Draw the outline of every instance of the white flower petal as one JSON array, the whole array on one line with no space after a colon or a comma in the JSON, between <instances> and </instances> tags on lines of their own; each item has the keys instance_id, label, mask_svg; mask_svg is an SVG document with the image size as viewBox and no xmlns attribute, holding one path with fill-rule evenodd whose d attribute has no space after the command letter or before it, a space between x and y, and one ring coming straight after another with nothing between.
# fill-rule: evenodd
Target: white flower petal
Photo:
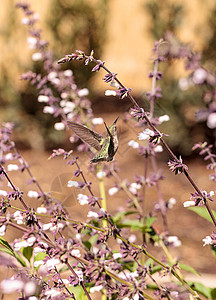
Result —
<instances>
[{"instance_id":1,"label":"white flower petal","mask_svg":"<svg viewBox=\"0 0 216 300\"><path fill-rule=\"evenodd\" d=\"M103 288L103 286L101 285L97 286L95 286L90 288L90 293L98 292L102 290Z\"/></svg>"},{"instance_id":2,"label":"white flower petal","mask_svg":"<svg viewBox=\"0 0 216 300\"><path fill-rule=\"evenodd\" d=\"M35 261L34 263L34 267L39 267L40 265L44 265L44 261L40 260L39 261Z\"/></svg>"},{"instance_id":3,"label":"white flower petal","mask_svg":"<svg viewBox=\"0 0 216 300\"><path fill-rule=\"evenodd\" d=\"M52 258L46 261L46 265L49 270L56 268L54 267L60 264L60 260L55 258Z\"/></svg>"},{"instance_id":4,"label":"white flower petal","mask_svg":"<svg viewBox=\"0 0 216 300\"><path fill-rule=\"evenodd\" d=\"M35 47L37 43L37 39L34 37L29 37L27 38L27 42L29 45L29 49L35 49Z\"/></svg>"},{"instance_id":5,"label":"white flower petal","mask_svg":"<svg viewBox=\"0 0 216 300\"><path fill-rule=\"evenodd\" d=\"M2 292L5 294L8 294L13 293L19 291L23 288L24 284L23 281L15 279L14 280L12 279L6 279L2 281L0 285L1 285Z\"/></svg>"},{"instance_id":6,"label":"white flower petal","mask_svg":"<svg viewBox=\"0 0 216 300\"><path fill-rule=\"evenodd\" d=\"M33 53L32 56L32 60L35 61L41 61L42 59L42 55L39 51L38 53Z\"/></svg>"},{"instance_id":7,"label":"white flower petal","mask_svg":"<svg viewBox=\"0 0 216 300\"><path fill-rule=\"evenodd\" d=\"M78 270L74 272L77 274L77 275L80 281L83 281L83 272L80 270Z\"/></svg>"},{"instance_id":8,"label":"white flower petal","mask_svg":"<svg viewBox=\"0 0 216 300\"><path fill-rule=\"evenodd\" d=\"M98 179L103 179L101 178L105 177L106 173L103 171L99 171L101 172L98 172L96 176L97 176Z\"/></svg>"},{"instance_id":9,"label":"white flower petal","mask_svg":"<svg viewBox=\"0 0 216 300\"><path fill-rule=\"evenodd\" d=\"M92 123L95 125L99 125L103 124L104 121L103 118L99 117L100 118L94 118L92 119Z\"/></svg>"},{"instance_id":10,"label":"white flower petal","mask_svg":"<svg viewBox=\"0 0 216 300\"><path fill-rule=\"evenodd\" d=\"M79 249L73 249L71 252L71 254L72 256L81 257L81 254Z\"/></svg>"},{"instance_id":11,"label":"white flower petal","mask_svg":"<svg viewBox=\"0 0 216 300\"><path fill-rule=\"evenodd\" d=\"M178 83L179 87L182 91L184 91L188 90L190 85L188 79L186 78L180 78Z\"/></svg>"},{"instance_id":12,"label":"white flower petal","mask_svg":"<svg viewBox=\"0 0 216 300\"><path fill-rule=\"evenodd\" d=\"M7 196L7 192L3 190L0 190L0 196Z\"/></svg>"},{"instance_id":13,"label":"white flower petal","mask_svg":"<svg viewBox=\"0 0 216 300\"><path fill-rule=\"evenodd\" d=\"M20 168L15 164L9 164L7 168L8 171L16 171Z\"/></svg>"},{"instance_id":14,"label":"white flower petal","mask_svg":"<svg viewBox=\"0 0 216 300\"><path fill-rule=\"evenodd\" d=\"M28 242L29 246L31 246L35 243L36 239L34 236L29 237L27 240L27 244Z\"/></svg>"},{"instance_id":15,"label":"white flower petal","mask_svg":"<svg viewBox=\"0 0 216 300\"><path fill-rule=\"evenodd\" d=\"M160 116L159 119L160 125L162 123L170 120L170 117L167 115L162 115L164 116Z\"/></svg>"},{"instance_id":16,"label":"white flower petal","mask_svg":"<svg viewBox=\"0 0 216 300\"><path fill-rule=\"evenodd\" d=\"M28 25L30 22L29 18L25 17L23 19L22 17L21 23L25 25Z\"/></svg>"},{"instance_id":17,"label":"white flower petal","mask_svg":"<svg viewBox=\"0 0 216 300\"><path fill-rule=\"evenodd\" d=\"M141 187L141 185L136 183L136 182L132 183L131 182L131 187L135 188L136 189L140 189Z\"/></svg>"},{"instance_id":18,"label":"white flower petal","mask_svg":"<svg viewBox=\"0 0 216 300\"><path fill-rule=\"evenodd\" d=\"M78 194L78 197L77 198L80 204L80 205L84 205L88 204L88 196L82 194Z\"/></svg>"},{"instance_id":19,"label":"white flower petal","mask_svg":"<svg viewBox=\"0 0 216 300\"><path fill-rule=\"evenodd\" d=\"M116 96L117 95L116 91L112 90L106 90L105 92L105 96Z\"/></svg>"},{"instance_id":20,"label":"white flower petal","mask_svg":"<svg viewBox=\"0 0 216 300\"><path fill-rule=\"evenodd\" d=\"M113 258L115 259L122 258L122 254L120 253L113 253Z\"/></svg>"},{"instance_id":21,"label":"white flower petal","mask_svg":"<svg viewBox=\"0 0 216 300\"><path fill-rule=\"evenodd\" d=\"M53 225L52 223L46 223L48 224L43 224L42 227L43 231L44 229L45 231L50 229Z\"/></svg>"},{"instance_id":22,"label":"white flower petal","mask_svg":"<svg viewBox=\"0 0 216 300\"><path fill-rule=\"evenodd\" d=\"M48 80L51 81L57 77L57 72L53 71L49 73L47 77Z\"/></svg>"},{"instance_id":23,"label":"white flower petal","mask_svg":"<svg viewBox=\"0 0 216 300\"><path fill-rule=\"evenodd\" d=\"M42 214L46 214L47 213L47 209L44 207L38 207L37 209L37 213Z\"/></svg>"},{"instance_id":24,"label":"white flower petal","mask_svg":"<svg viewBox=\"0 0 216 300\"><path fill-rule=\"evenodd\" d=\"M171 209L176 203L176 199L174 198L170 198L168 201L168 205L167 203L168 207L169 208Z\"/></svg>"},{"instance_id":25,"label":"white flower petal","mask_svg":"<svg viewBox=\"0 0 216 300\"><path fill-rule=\"evenodd\" d=\"M210 114L209 115L207 119L207 126L211 129L212 129L216 128L216 113L215 112Z\"/></svg>"},{"instance_id":26,"label":"white flower petal","mask_svg":"<svg viewBox=\"0 0 216 300\"><path fill-rule=\"evenodd\" d=\"M192 79L195 84L201 84L205 81L207 76L207 72L202 68L200 68L196 70L195 71L193 74L193 75Z\"/></svg>"},{"instance_id":27,"label":"white flower petal","mask_svg":"<svg viewBox=\"0 0 216 300\"><path fill-rule=\"evenodd\" d=\"M73 181L72 180L68 181L68 182L67 186L70 187L78 187L79 185L77 181Z\"/></svg>"},{"instance_id":28,"label":"white flower petal","mask_svg":"<svg viewBox=\"0 0 216 300\"><path fill-rule=\"evenodd\" d=\"M193 201L187 201L183 203L183 206L186 207L194 206L195 204L195 202Z\"/></svg>"},{"instance_id":29,"label":"white flower petal","mask_svg":"<svg viewBox=\"0 0 216 300\"><path fill-rule=\"evenodd\" d=\"M38 98L38 102L42 102L41 103L43 102L46 103L49 101L49 97L45 95L39 95Z\"/></svg>"},{"instance_id":30,"label":"white flower petal","mask_svg":"<svg viewBox=\"0 0 216 300\"><path fill-rule=\"evenodd\" d=\"M176 247L182 246L181 245L182 243L181 242L178 238L177 236L169 236L167 239L168 242L171 243Z\"/></svg>"},{"instance_id":31,"label":"white flower petal","mask_svg":"<svg viewBox=\"0 0 216 300\"><path fill-rule=\"evenodd\" d=\"M112 196L118 192L118 188L117 187L114 187L110 188L108 192L110 196Z\"/></svg>"},{"instance_id":32,"label":"white flower petal","mask_svg":"<svg viewBox=\"0 0 216 300\"><path fill-rule=\"evenodd\" d=\"M65 128L65 127L64 123L60 122L58 122L54 124L54 128L59 131L66 129Z\"/></svg>"},{"instance_id":33,"label":"white flower petal","mask_svg":"<svg viewBox=\"0 0 216 300\"><path fill-rule=\"evenodd\" d=\"M8 160L13 160L13 154L12 153L8 153L5 155L5 159Z\"/></svg>"},{"instance_id":34,"label":"white flower petal","mask_svg":"<svg viewBox=\"0 0 216 300\"><path fill-rule=\"evenodd\" d=\"M135 187L131 186L129 186L129 190L132 194L136 195L137 193L137 189Z\"/></svg>"},{"instance_id":35,"label":"white flower petal","mask_svg":"<svg viewBox=\"0 0 216 300\"><path fill-rule=\"evenodd\" d=\"M98 218L98 213L91 211L89 211L87 215L88 218Z\"/></svg>"},{"instance_id":36,"label":"white flower petal","mask_svg":"<svg viewBox=\"0 0 216 300\"><path fill-rule=\"evenodd\" d=\"M134 243L137 239L135 235L133 234L131 235L130 236L128 239L130 243Z\"/></svg>"},{"instance_id":37,"label":"white flower petal","mask_svg":"<svg viewBox=\"0 0 216 300\"><path fill-rule=\"evenodd\" d=\"M24 289L24 293L26 297L27 296L28 300L31 300L32 297L28 297L29 296L34 295L36 292L37 286L36 281L32 281L34 280L30 281L29 281L25 283L24 287L23 291Z\"/></svg>"},{"instance_id":38,"label":"white flower petal","mask_svg":"<svg viewBox=\"0 0 216 300\"><path fill-rule=\"evenodd\" d=\"M203 246L212 244L212 240L210 236L206 236L202 241L204 242Z\"/></svg>"},{"instance_id":39,"label":"white flower petal","mask_svg":"<svg viewBox=\"0 0 216 300\"><path fill-rule=\"evenodd\" d=\"M28 197L33 198L38 198L39 195L37 191L34 191L30 190L27 195Z\"/></svg>"},{"instance_id":40,"label":"white flower petal","mask_svg":"<svg viewBox=\"0 0 216 300\"><path fill-rule=\"evenodd\" d=\"M153 136L154 136L154 131L150 130L151 129L146 128L144 131L138 134L138 139L140 140L144 140L148 139Z\"/></svg>"},{"instance_id":41,"label":"white flower petal","mask_svg":"<svg viewBox=\"0 0 216 300\"><path fill-rule=\"evenodd\" d=\"M50 106L46 106L43 108L43 112L46 113L53 114L54 112L54 108Z\"/></svg>"},{"instance_id":42,"label":"white flower petal","mask_svg":"<svg viewBox=\"0 0 216 300\"><path fill-rule=\"evenodd\" d=\"M154 149L155 152L158 153L163 152L163 147L161 145L157 145Z\"/></svg>"},{"instance_id":43,"label":"white flower petal","mask_svg":"<svg viewBox=\"0 0 216 300\"><path fill-rule=\"evenodd\" d=\"M82 89L78 91L78 96L81 97L87 96L89 94L89 90L86 88Z\"/></svg>"},{"instance_id":44,"label":"white flower petal","mask_svg":"<svg viewBox=\"0 0 216 300\"><path fill-rule=\"evenodd\" d=\"M128 143L128 145L134 149L138 149L139 147L139 143L133 140L130 140Z\"/></svg>"},{"instance_id":45,"label":"white flower petal","mask_svg":"<svg viewBox=\"0 0 216 300\"><path fill-rule=\"evenodd\" d=\"M70 69L68 69L64 71L64 75L67 77L71 77L73 74L72 70Z\"/></svg>"},{"instance_id":46,"label":"white flower petal","mask_svg":"<svg viewBox=\"0 0 216 300\"><path fill-rule=\"evenodd\" d=\"M52 297L48 299L56 299L54 298L60 299L61 292L59 290L52 288L54 289L50 289L45 292L45 295L49 297L49 296ZM57 298L58 297L60 298Z\"/></svg>"},{"instance_id":47,"label":"white flower petal","mask_svg":"<svg viewBox=\"0 0 216 300\"><path fill-rule=\"evenodd\" d=\"M5 234L6 229L6 225L2 225L1 227L0 225L0 236L4 236Z\"/></svg>"},{"instance_id":48,"label":"white flower petal","mask_svg":"<svg viewBox=\"0 0 216 300\"><path fill-rule=\"evenodd\" d=\"M210 191L209 193L210 197L214 196L215 195L214 191Z\"/></svg>"}]
</instances>

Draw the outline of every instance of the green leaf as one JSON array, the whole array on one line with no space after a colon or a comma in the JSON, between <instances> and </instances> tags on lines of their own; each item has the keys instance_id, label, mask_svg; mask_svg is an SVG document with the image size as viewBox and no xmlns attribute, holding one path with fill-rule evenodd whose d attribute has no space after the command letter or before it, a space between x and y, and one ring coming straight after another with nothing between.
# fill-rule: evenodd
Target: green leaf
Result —
<instances>
[{"instance_id":1,"label":"green leaf","mask_svg":"<svg viewBox=\"0 0 216 300\"><path fill-rule=\"evenodd\" d=\"M133 230L139 229L143 231L145 230L143 229L147 227L145 226L144 226L142 221L136 220L125 220L118 225L120 228L123 227L130 227L132 231Z\"/></svg>"},{"instance_id":2,"label":"green leaf","mask_svg":"<svg viewBox=\"0 0 216 300\"><path fill-rule=\"evenodd\" d=\"M96 234L92 236L88 239L90 240L83 241L83 243L88 250L92 249L91 248L95 243L98 237L98 234Z\"/></svg>"},{"instance_id":3,"label":"green leaf","mask_svg":"<svg viewBox=\"0 0 216 300\"><path fill-rule=\"evenodd\" d=\"M124 269L131 271L129 272L134 272L137 268L137 263L135 261L129 260L124 260L122 263L123 269L126 270Z\"/></svg>"},{"instance_id":4,"label":"green leaf","mask_svg":"<svg viewBox=\"0 0 216 300\"><path fill-rule=\"evenodd\" d=\"M126 216L137 213L136 211L123 211L125 212L120 212L116 213L113 217L112 215L112 219L114 223L118 223L118 222L126 217Z\"/></svg>"},{"instance_id":5,"label":"green leaf","mask_svg":"<svg viewBox=\"0 0 216 300\"><path fill-rule=\"evenodd\" d=\"M41 252L37 253L34 257L34 262L43 260L47 255L45 252ZM36 271L37 270L38 270L40 266L36 267L34 267Z\"/></svg>"},{"instance_id":6,"label":"green leaf","mask_svg":"<svg viewBox=\"0 0 216 300\"><path fill-rule=\"evenodd\" d=\"M88 241L83 241L84 246L89 250L91 249L91 243Z\"/></svg>"},{"instance_id":7,"label":"green leaf","mask_svg":"<svg viewBox=\"0 0 216 300\"><path fill-rule=\"evenodd\" d=\"M26 263L25 262L21 257L19 254L15 253L11 246L9 244L4 238L0 237L0 244L4 246L6 248L0 248L0 251L7 253L12 256L16 258L19 263L23 266L26 267Z\"/></svg>"},{"instance_id":8,"label":"green leaf","mask_svg":"<svg viewBox=\"0 0 216 300\"><path fill-rule=\"evenodd\" d=\"M40 252L36 254L34 258L34 261L39 261L45 259L45 257L48 255L44 252Z\"/></svg>"},{"instance_id":9,"label":"green leaf","mask_svg":"<svg viewBox=\"0 0 216 300\"><path fill-rule=\"evenodd\" d=\"M145 224L147 227L151 227L155 221L156 219L156 217L146 217L145 220Z\"/></svg>"},{"instance_id":10,"label":"green leaf","mask_svg":"<svg viewBox=\"0 0 216 300\"><path fill-rule=\"evenodd\" d=\"M70 292L74 293L75 299L78 300L84 300L88 299L86 297L86 295L82 287L80 286L72 287L74 286L70 286L67 288L71 291Z\"/></svg>"},{"instance_id":11,"label":"green leaf","mask_svg":"<svg viewBox=\"0 0 216 300\"><path fill-rule=\"evenodd\" d=\"M180 264L177 265L179 265L181 269L188 271L198 276L200 276L200 274L193 268L185 264L178 263Z\"/></svg>"},{"instance_id":12,"label":"green leaf","mask_svg":"<svg viewBox=\"0 0 216 300\"><path fill-rule=\"evenodd\" d=\"M200 216L213 223L213 222L206 208L204 207L189 207L188 209L196 213ZM211 210L215 218L216 218L216 212L213 210Z\"/></svg>"},{"instance_id":13,"label":"green leaf","mask_svg":"<svg viewBox=\"0 0 216 300\"><path fill-rule=\"evenodd\" d=\"M154 274L162 270L162 267L159 265L154 266L151 270L151 274Z\"/></svg>"},{"instance_id":14,"label":"green leaf","mask_svg":"<svg viewBox=\"0 0 216 300\"><path fill-rule=\"evenodd\" d=\"M18 253L12 252L10 252L12 251L6 248L0 248L0 251L8 254L12 256L16 259L17 259L17 260L21 265L25 267L27 266L25 261L23 259Z\"/></svg>"},{"instance_id":15,"label":"green leaf","mask_svg":"<svg viewBox=\"0 0 216 300\"><path fill-rule=\"evenodd\" d=\"M204 284L196 282L188 282L193 289L194 290L198 292L199 293L200 293L208 299L216 299L216 288L214 288L206 287Z\"/></svg>"},{"instance_id":16,"label":"green leaf","mask_svg":"<svg viewBox=\"0 0 216 300\"><path fill-rule=\"evenodd\" d=\"M15 253L15 257L19 262L22 266L26 267L27 265L24 259L17 253Z\"/></svg>"},{"instance_id":17,"label":"green leaf","mask_svg":"<svg viewBox=\"0 0 216 300\"><path fill-rule=\"evenodd\" d=\"M98 234L94 234L96 235L91 236L88 241L91 245L92 247L94 245L98 238Z\"/></svg>"},{"instance_id":18,"label":"green leaf","mask_svg":"<svg viewBox=\"0 0 216 300\"><path fill-rule=\"evenodd\" d=\"M0 244L2 245L13 253L14 253L14 252L10 245L9 244L4 238L0 237Z\"/></svg>"},{"instance_id":19,"label":"green leaf","mask_svg":"<svg viewBox=\"0 0 216 300\"><path fill-rule=\"evenodd\" d=\"M158 286L156 284L152 283L151 284L147 284L147 287L148 289L157 290Z\"/></svg>"},{"instance_id":20,"label":"green leaf","mask_svg":"<svg viewBox=\"0 0 216 300\"><path fill-rule=\"evenodd\" d=\"M33 253L33 247L29 246L28 247L24 247L21 249L21 253L22 252L24 257L25 257L29 262L31 258Z\"/></svg>"}]
</instances>

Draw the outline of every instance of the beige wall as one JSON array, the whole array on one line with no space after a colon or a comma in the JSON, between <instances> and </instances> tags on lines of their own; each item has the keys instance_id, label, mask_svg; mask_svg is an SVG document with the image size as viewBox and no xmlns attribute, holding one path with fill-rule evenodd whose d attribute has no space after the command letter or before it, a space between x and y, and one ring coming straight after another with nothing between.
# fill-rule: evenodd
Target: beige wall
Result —
<instances>
[{"instance_id":1,"label":"beige wall","mask_svg":"<svg viewBox=\"0 0 216 300\"><path fill-rule=\"evenodd\" d=\"M119 74L119 78L123 81L125 85L132 88L136 93L140 93L149 86L148 73L151 68L151 50L153 46L153 40L149 33L149 27L151 20L145 11L143 7L147 0L109 0L108 32L103 59L111 70ZM15 87L20 88L24 83L19 81L18 76L25 70L26 66L30 61L31 50L28 49L26 41L27 35L27 30L24 25L19 25L23 16L21 10L14 12L13 7L15 0L0 0L0 24L1 32L7 33L11 21L16 19L16 30L9 36L0 34L0 61L1 63L13 80ZM207 0L203 1L195 0L165 0L163 1L184 4L186 12L184 19L178 29L178 35L184 42L188 42L194 45L197 50L201 49L207 38L211 33L211 29L206 27L205 22L215 4L216 0ZM44 22L46 16L49 12L49 5L52 0L39 0L35 1L29 1L32 5L33 9L40 14L40 25L43 29L43 37L51 42L52 48L52 37ZM94 80L94 86L96 90L101 91L108 87L100 80L104 73L100 72ZM0 81L5 70L1 68L0 73ZM179 65L174 65L174 68L179 68ZM16 60L19 63L12 63ZM18 14L19 18L15 19ZM164 18L168 17L165 14ZM181 63L181 70L183 69Z\"/></svg>"},{"instance_id":2,"label":"beige wall","mask_svg":"<svg viewBox=\"0 0 216 300\"><path fill-rule=\"evenodd\" d=\"M108 24L108 33L107 42L104 55L104 59L112 70L118 73L126 85L139 93L148 87L149 81L147 77L149 71L152 67L151 52L154 42L149 34L149 30L151 19L143 7L147 0L137 0L133 1L117 0L110 0L109 2L110 18ZM191 0L158 0L170 3L180 4L184 5L186 13L181 25L178 29L178 37L184 42L192 44L196 50L201 50L208 36L212 33L206 26L205 22L216 3L214 0L205 1ZM178 69L181 74L184 74L183 69L183 65L181 62L172 67ZM164 18L169 17L165 15Z\"/></svg>"}]
</instances>

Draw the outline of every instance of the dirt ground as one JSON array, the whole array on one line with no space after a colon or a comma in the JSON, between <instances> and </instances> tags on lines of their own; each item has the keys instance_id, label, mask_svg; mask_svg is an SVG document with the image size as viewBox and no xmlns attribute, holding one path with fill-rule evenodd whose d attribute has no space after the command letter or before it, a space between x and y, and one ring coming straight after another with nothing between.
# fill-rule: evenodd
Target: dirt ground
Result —
<instances>
[{"instance_id":1,"label":"dirt ground","mask_svg":"<svg viewBox=\"0 0 216 300\"><path fill-rule=\"evenodd\" d=\"M172 256L177 259L182 263L189 265L202 274L205 274L206 281L206 285L215 286L216 279L215 270L215 260L208 246L203 247L202 239L211 234L214 229L213 225L209 222L203 219L183 206L184 201L190 200L190 193L194 191L183 175L176 176L169 171L166 160L158 162L158 168L162 170L165 178L160 184L164 200L166 201L173 196L178 203L168 212L168 224L169 234L178 236L182 243L181 247L174 249L170 249ZM37 179L44 191L49 192L53 189L52 185L55 178L75 171L75 166L69 167L63 159L59 157L48 161L51 152L40 152L32 150L30 151L21 151L23 157L29 164L34 177ZM144 166L144 159L137 155L136 150L127 147L127 138L131 139L131 133L124 139L120 140L120 144L118 152L115 159L120 169L119 175L122 180L127 178L134 183L134 174L143 174ZM208 179L209 173L206 169L204 164L199 158L185 163L188 165L190 174L195 181L199 188L208 191L215 190L215 186ZM126 209L127 197L123 191L111 196L107 195L108 210L112 215L121 210ZM69 201L65 201L64 204L70 213L72 219L79 221L85 221L88 210L87 206L80 206L75 199L70 199ZM25 172L22 174L15 172L11 172L10 175L15 185L25 192L29 190L36 190L35 186L31 184L26 189L26 183L29 178ZM95 194L99 196L98 185L98 179L85 170L89 160L88 154L84 155L78 154L80 157L80 163L87 180L92 182L92 187ZM146 198L146 213L151 212L154 204L157 200L157 195L156 188L152 188L147 191ZM153 247L149 247L148 251L160 260L164 255L160 248ZM113 179L105 179L105 186L107 190L114 185ZM161 218L159 218L155 225L159 232L163 230L162 225ZM41 204L29 198L27 201L31 206L36 207ZM19 233L12 232L4 238L8 240L13 238L14 234L19 235ZM212 209L216 210L215 203L210 203ZM137 244L141 240L137 235ZM102 127L98 127L98 131L103 130ZM120 120L120 127L123 126ZM198 281L199 277L194 279ZM191 278L190 274L187 278Z\"/></svg>"},{"instance_id":2,"label":"dirt ground","mask_svg":"<svg viewBox=\"0 0 216 300\"><path fill-rule=\"evenodd\" d=\"M170 235L177 235L182 242L182 246L171 252L179 257L181 261L194 267L198 272L215 274L215 261L208 246L203 247L202 239L207 235L210 235L214 229L213 225L209 222L200 217L194 213L183 207L183 202L189 200L190 194L193 190L186 180L183 175L177 177L169 171L166 162L160 162L159 167L164 170L165 179L161 183L161 187L165 201L174 196L178 203L168 212L168 226ZM54 178L61 174L67 173L76 168L68 167L63 160L58 158L48 161L49 153L42 153L38 154L33 151L23 152L23 157L31 164L33 174L38 180L45 191L50 191ZM204 189L209 190L208 172L205 170L205 166L199 160L188 163L190 174L197 179L196 182ZM120 192L113 196L107 195L108 201L108 211L113 214L121 209L126 208L126 199L124 192ZM131 162L129 166L120 163L120 178L133 178L133 173L132 168L138 173L142 166L135 155L131 155ZM70 211L72 219L85 221L88 208L85 206L80 207L78 203L72 201L73 203L66 203L66 207ZM147 198L149 202L146 205L146 211L151 211L154 203L157 199L156 189L152 188L153 191L147 193ZM106 179L105 186L107 190L114 185ZM96 178L92 178L88 173L86 175L87 180L96 183ZM162 229L161 220L155 224L158 230ZM95 194L99 196L97 185L93 188ZM20 180L24 183L20 176L16 181L17 187ZM216 210L215 203L211 203L212 209ZM26 190L25 185L20 189ZM134 152L134 150L129 151Z\"/></svg>"}]
</instances>

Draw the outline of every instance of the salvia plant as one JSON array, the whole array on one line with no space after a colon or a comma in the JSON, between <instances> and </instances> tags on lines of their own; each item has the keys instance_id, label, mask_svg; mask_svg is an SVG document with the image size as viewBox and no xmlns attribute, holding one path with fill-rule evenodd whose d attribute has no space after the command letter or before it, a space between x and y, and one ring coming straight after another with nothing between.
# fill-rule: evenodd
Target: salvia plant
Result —
<instances>
[{"instance_id":1,"label":"salvia plant","mask_svg":"<svg viewBox=\"0 0 216 300\"><path fill-rule=\"evenodd\" d=\"M182 158L175 155L166 142L166 135L157 128L162 122L170 120L167 115L155 116L154 111L155 101L162 98L162 92L158 82L163 79L159 68L160 64L167 60L184 59L187 70L191 71L190 76L184 80L184 85L202 85L206 88L203 97L207 106L198 113L199 117L206 121L210 128L216 128L215 90L216 76L201 66L201 56L191 50L189 46L181 43L169 32L164 39L155 42L153 50L153 70L148 74L152 81L152 89L146 93L146 99L149 103L149 111L144 110L133 97L132 90L122 83L115 72L109 70L104 61L96 59L93 51L88 55L79 50L60 59L57 64L48 48L48 43L42 39L40 30L36 28L37 16L28 5L20 2L16 6L22 9L25 15L22 21L28 29L29 33L28 43L33 51L32 60L41 62L43 66L41 73L26 72L20 78L28 81L38 89L38 101L43 104L43 112L51 115L57 120L54 126L56 130L65 130L68 126L72 127L70 141L76 145L79 138L83 142L76 147L82 158L84 151L89 162L83 161L72 150L68 151L61 148L53 150L50 160L60 155L71 168L71 176L66 178L68 188L76 190L75 195L80 206L88 204L89 210L86 222L72 219L64 204L58 199L58 195L44 191L32 172L29 165L22 156L12 139L13 123L3 123L0 132L0 160L1 188L0 261L2 266L7 267L8 271L1 283L2 300L5 294L17 293L19 299L96 299L95 292L99 294L99 299L189 299L205 297L213 300L216 290L194 282L186 282L182 270L197 273L192 267L180 263L170 254L170 246L177 247L182 244L176 236L170 236L167 224L167 213L177 201L173 198L166 202L161 192L162 173L158 172L157 154L163 150L167 151L169 158L168 166L174 176L185 176L191 185L191 199L183 204L216 225L215 214L211 207L214 191L207 192L196 184ZM131 101L131 109L125 113L124 121L140 131L138 135L128 142L127 147L138 154L142 160L144 171L140 174L135 174L133 183L122 176L117 164L117 159L113 161L118 147L118 130L117 115L113 118L114 124L104 124L106 132L104 137L95 131L95 125L104 123L102 118L95 118L88 97L88 89L79 89L70 70L61 71L61 64L74 60L79 61L95 72L105 70L104 81L112 87L104 94L116 96L119 106L126 97ZM209 180L216 181L216 163L212 145L202 142L193 146L208 163L207 168L212 171ZM29 175L29 183L36 185L34 190L29 190L26 195L15 184L9 171L24 172ZM125 208L111 215L106 209L106 196L107 192L117 202L120 190L125 196ZM152 212L146 212L146 190L154 186L158 192L158 200ZM216 234L207 232L207 236L203 239L204 245L210 245L214 251L216 243ZM148 249L150 244L163 250L164 254L163 258L153 255ZM20 237L9 242L7 234L12 228L20 231ZM159 215L163 218L163 228L159 230L153 225ZM105 177L112 182L112 187L106 192L104 182ZM30 207L27 198L36 198L35 208ZM141 237L141 242L137 243L133 230ZM87 175L83 170L84 162L88 167ZM87 178L94 179L92 184ZM99 184L98 193L94 192ZM153 171L149 172L150 165Z\"/></svg>"}]
</instances>

